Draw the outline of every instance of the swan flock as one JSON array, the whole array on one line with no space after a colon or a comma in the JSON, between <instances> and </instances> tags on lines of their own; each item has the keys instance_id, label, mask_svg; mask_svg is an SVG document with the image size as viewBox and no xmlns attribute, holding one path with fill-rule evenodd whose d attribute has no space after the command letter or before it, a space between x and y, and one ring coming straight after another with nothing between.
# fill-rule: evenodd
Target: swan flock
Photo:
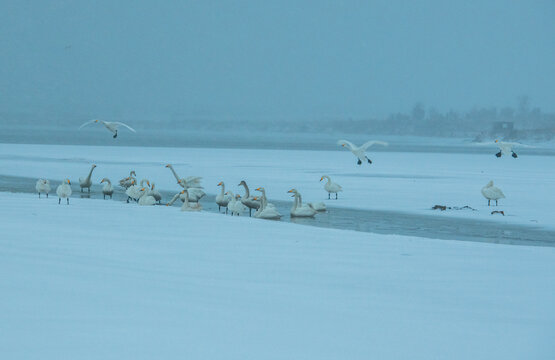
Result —
<instances>
[{"instance_id":1,"label":"swan flock","mask_svg":"<svg viewBox=\"0 0 555 360\"><path fill-rule=\"evenodd\" d=\"M236 194L231 190L227 189L223 180L218 183L219 191L215 197L215 202L220 213L223 207L225 213L234 216L241 216L248 211L249 216L256 218L278 220L282 217L276 206L269 201L264 186L254 189L261 194L254 197L244 179L236 186L244 189L244 195ZM155 183L144 177L138 183L136 171L130 170L129 175L119 180L119 186L127 196L127 203L134 202L141 206L161 205L162 195L155 187ZM178 186L182 188L166 205L171 206L177 199L182 202L181 211L199 211L203 209L200 200L206 195L201 185L202 177L196 176L180 177L172 165L168 164L164 166L170 170ZM319 213L327 210L326 204L322 202L313 202L303 203L301 192L293 188L287 192L294 198L290 212L290 217L298 217L313 218ZM339 140L338 145L345 147L357 158L357 166L365 163L372 164L371 160L366 153L367 149L374 145L388 146L387 142L373 140L357 146L346 140ZM481 189L481 193L488 201L488 207L494 200L496 207L501 199L505 198L504 193L491 181ZM332 194L338 201L338 193L343 191L343 187L332 180L329 175L321 175L320 182L325 181L323 188L328 195L327 200L332 200ZM69 179L65 179L56 189L59 205L64 198L69 206L69 198L72 194L71 183ZM92 175L97 166L93 163L85 177L79 177L80 191L90 193L93 182ZM517 159L517 154L513 151L513 147L519 144L502 142L495 140L500 150L495 156L509 155ZM48 198L51 188L49 179L40 178L36 181L35 189L39 197L43 194ZM103 184L102 190L103 198L112 198L116 190L109 178L104 177L98 184ZM111 123L100 121L104 125L110 129ZM94 122L99 122L99 120L93 120L82 125L82 127ZM114 137L118 136L117 131L114 127Z\"/></svg>"}]
</instances>

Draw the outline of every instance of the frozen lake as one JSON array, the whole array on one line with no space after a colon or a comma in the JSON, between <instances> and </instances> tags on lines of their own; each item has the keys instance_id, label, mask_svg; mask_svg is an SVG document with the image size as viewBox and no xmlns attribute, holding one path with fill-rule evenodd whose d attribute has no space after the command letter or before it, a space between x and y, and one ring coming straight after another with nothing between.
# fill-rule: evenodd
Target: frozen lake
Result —
<instances>
[{"instance_id":1,"label":"frozen lake","mask_svg":"<svg viewBox=\"0 0 555 360\"><path fill-rule=\"evenodd\" d=\"M314 219L300 218L292 218L288 215L292 203L278 200L271 200L283 216L281 221L289 222L304 225L381 234L400 235L449 240L458 240L517 245L555 246L555 232L537 227L500 224L496 222L432 216L390 211L356 209L328 206L328 210L317 215ZM36 179L31 178L0 175L0 192L10 192L33 193ZM73 185L74 192L71 197L102 199L101 185L93 185L90 193L79 193L78 186ZM218 208L215 202L215 196L207 195L201 201L204 211L213 212L218 212ZM127 196L121 188L117 187L112 200L122 202L126 201ZM171 199L176 192L160 191L163 197L163 204ZM56 199L55 190L50 197ZM177 201L174 206L181 206L181 202ZM138 206L132 202L129 206ZM58 185L54 184L53 189Z\"/></svg>"}]
</instances>

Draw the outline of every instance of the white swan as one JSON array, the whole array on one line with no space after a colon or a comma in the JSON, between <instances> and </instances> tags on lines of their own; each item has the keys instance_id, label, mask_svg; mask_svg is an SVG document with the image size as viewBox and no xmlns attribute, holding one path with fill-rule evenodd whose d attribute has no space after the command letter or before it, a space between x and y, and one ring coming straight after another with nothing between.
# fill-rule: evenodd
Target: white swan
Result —
<instances>
[{"instance_id":1,"label":"white swan","mask_svg":"<svg viewBox=\"0 0 555 360\"><path fill-rule=\"evenodd\" d=\"M166 167L170 169L176 179L178 184L185 189L189 191L187 192L188 196L188 202L197 202L206 195L202 188L200 184L202 177L190 176L186 178L180 178L176 172L171 164L167 164ZM180 197L183 202L184 200L185 194L182 194Z\"/></svg>"},{"instance_id":2,"label":"white swan","mask_svg":"<svg viewBox=\"0 0 555 360\"><path fill-rule=\"evenodd\" d=\"M490 206L490 204L491 200L495 200L496 204L497 207L498 203L498 200L504 198L505 198L505 196L501 190L499 188L495 187L493 181L489 181L487 185L482 188L481 191L482 195L487 199L488 199L488 206Z\"/></svg>"},{"instance_id":3,"label":"white swan","mask_svg":"<svg viewBox=\"0 0 555 360\"><path fill-rule=\"evenodd\" d=\"M321 202L310 202L306 204L315 210L315 211L319 212L323 212L327 210L325 203Z\"/></svg>"},{"instance_id":4,"label":"white swan","mask_svg":"<svg viewBox=\"0 0 555 360\"><path fill-rule=\"evenodd\" d=\"M70 197L72 193L71 184L69 179L65 179L63 183L58 186L56 192L59 198L59 205L61 202L61 198L66 198L68 206L69 204L69 197Z\"/></svg>"},{"instance_id":5,"label":"white swan","mask_svg":"<svg viewBox=\"0 0 555 360\"><path fill-rule=\"evenodd\" d=\"M331 199L331 193L335 193L335 197L336 201L338 197L338 192L342 192L342 187L338 184L333 182L329 176L327 175L322 175L320 182L324 179L327 179L327 181L325 185L324 184L324 188L328 193L328 199Z\"/></svg>"},{"instance_id":6,"label":"white swan","mask_svg":"<svg viewBox=\"0 0 555 360\"><path fill-rule=\"evenodd\" d=\"M36 190L39 196L39 198L41 197L41 193L45 193L47 198L48 198L48 195L51 190L51 188L49 180L45 179L38 179L36 183Z\"/></svg>"},{"instance_id":7,"label":"white swan","mask_svg":"<svg viewBox=\"0 0 555 360\"><path fill-rule=\"evenodd\" d=\"M92 182L91 178L93 170L97 167L95 166L97 165L93 164L87 176L87 177L84 178L80 177L79 180L80 188L82 193L84 188L88 188L88 192L90 193L90 187L92 186Z\"/></svg>"},{"instance_id":8,"label":"white swan","mask_svg":"<svg viewBox=\"0 0 555 360\"><path fill-rule=\"evenodd\" d=\"M339 140L337 144L343 147L347 147L358 159L357 164L360 165L364 162L367 162L372 165L372 161L366 156L366 150L373 145L379 145L388 146L388 142L378 141L369 141L365 143L359 147L356 146L352 143L346 140Z\"/></svg>"},{"instance_id":9,"label":"white swan","mask_svg":"<svg viewBox=\"0 0 555 360\"><path fill-rule=\"evenodd\" d=\"M130 199L137 201L138 201L141 195L140 190L145 187L145 182L149 186L150 186L150 182L146 179L142 179L140 182L140 186L135 183L126 190L126 194L128 195L127 202L128 204Z\"/></svg>"},{"instance_id":10,"label":"white swan","mask_svg":"<svg viewBox=\"0 0 555 360\"><path fill-rule=\"evenodd\" d=\"M222 181L217 184L217 186L221 186L221 190L220 194L217 195L215 201L218 206L218 210L220 213L221 207L225 207L226 208L225 212L227 215L228 211L228 205L229 203L232 199L233 198L226 193L225 192L225 183Z\"/></svg>"},{"instance_id":11,"label":"white swan","mask_svg":"<svg viewBox=\"0 0 555 360\"><path fill-rule=\"evenodd\" d=\"M136 184L136 178L132 176L136 176L136 174L134 170L133 169L130 173L129 177L124 178L119 181L120 186L126 189L130 187L130 186L134 184L133 182L134 180Z\"/></svg>"},{"instance_id":12,"label":"white swan","mask_svg":"<svg viewBox=\"0 0 555 360\"><path fill-rule=\"evenodd\" d=\"M231 199L228 205L228 207L231 213L231 215L240 216L245 210L246 212L246 207L244 206L240 200L240 195L234 195L233 192L229 191L225 194L231 197Z\"/></svg>"},{"instance_id":13,"label":"white swan","mask_svg":"<svg viewBox=\"0 0 555 360\"><path fill-rule=\"evenodd\" d=\"M97 119L93 119L81 125L79 129L80 129L90 124L96 123L100 123L104 125L112 134L113 132L113 138L117 138L118 133L117 132L118 127L122 126L125 127L131 131L135 133L136 133L136 130L135 130L126 124L121 122L109 122Z\"/></svg>"},{"instance_id":14,"label":"white swan","mask_svg":"<svg viewBox=\"0 0 555 360\"><path fill-rule=\"evenodd\" d=\"M302 205L302 198L299 192L295 189L292 189L287 192L289 193L293 193L294 200L293 205L290 211L292 217L313 217L316 215L317 211L311 207L307 205Z\"/></svg>"},{"instance_id":15,"label":"white swan","mask_svg":"<svg viewBox=\"0 0 555 360\"><path fill-rule=\"evenodd\" d=\"M183 189L180 194L183 195L184 201L182 206L181 207L181 211L201 211L203 206L199 203L190 203L188 200L189 196L188 191L187 189Z\"/></svg>"},{"instance_id":16,"label":"white swan","mask_svg":"<svg viewBox=\"0 0 555 360\"><path fill-rule=\"evenodd\" d=\"M517 146L522 144L506 142L502 142L497 139L496 138L495 142L500 150L499 152L495 154L498 158L502 156L503 155L509 156L510 154L513 158L517 158L518 156L513 150L513 146Z\"/></svg>"},{"instance_id":17,"label":"white swan","mask_svg":"<svg viewBox=\"0 0 555 360\"><path fill-rule=\"evenodd\" d=\"M258 210L252 215L258 218L276 220L280 219L282 215L278 212L275 206L267 201L265 190L263 187L260 187L255 190L262 193L260 200L257 196L252 199L256 201L259 200L260 202L260 206Z\"/></svg>"},{"instance_id":18,"label":"white swan","mask_svg":"<svg viewBox=\"0 0 555 360\"><path fill-rule=\"evenodd\" d=\"M110 199L112 199L112 196L114 192L114 190L110 180L107 178L103 178L101 181L101 183L105 183L102 189L104 199L107 197L105 196L110 196Z\"/></svg>"},{"instance_id":19,"label":"white swan","mask_svg":"<svg viewBox=\"0 0 555 360\"><path fill-rule=\"evenodd\" d=\"M180 178L176 172L171 164L167 164L165 167L170 169L176 179L178 184L188 190L190 188L202 188L200 184L202 177L192 176L190 176L186 178Z\"/></svg>"},{"instance_id":20,"label":"white swan","mask_svg":"<svg viewBox=\"0 0 555 360\"><path fill-rule=\"evenodd\" d=\"M144 187L139 190L138 194L139 194L138 204L142 206L151 206L156 204L156 200L153 196L149 195L149 191Z\"/></svg>"},{"instance_id":21,"label":"white swan","mask_svg":"<svg viewBox=\"0 0 555 360\"><path fill-rule=\"evenodd\" d=\"M149 193L150 196L154 197L154 198L160 205L162 197L160 192L159 191L155 189L155 183L151 183L151 187Z\"/></svg>"},{"instance_id":22,"label":"white swan","mask_svg":"<svg viewBox=\"0 0 555 360\"><path fill-rule=\"evenodd\" d=\"M243 186L245 190L245 195L241 198L241 202L248 208L249 208L249 216L252 216L252 209L258 210L260 207L260 202L255 200L254 201L254 196L251 196L250 193L248 186L244 180L243 180L237 185L239 186Z\"/></svg>"}]
</instances>

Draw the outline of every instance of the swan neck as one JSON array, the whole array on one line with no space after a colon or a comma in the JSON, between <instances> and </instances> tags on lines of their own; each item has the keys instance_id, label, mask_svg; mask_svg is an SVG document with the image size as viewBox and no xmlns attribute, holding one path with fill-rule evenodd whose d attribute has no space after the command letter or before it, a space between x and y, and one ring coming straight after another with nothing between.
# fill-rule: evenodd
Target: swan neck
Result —
<instances>
[{"instance_id":1,"label":"swan neck","mask_svg":"<svg viewBox=\"0 0 555 360\"><path fill-rule=\"evenodd\" d=\"M177 181L179 181L180 180L178 176L173 167L173 166L170 165L169 168L172 172Z\"/></svg>"},{"instance_id":2,"label":"swan neck","mask_svg":"<svg viewBox=\"0 0 555 360\"><path fill-rule=\"evenodd\" d=\"M250 192L248 187L246 183L244 183L240 184L245 188L245 198L249 198L250 196Z\"/></svg>"},{"instance_id":3,"label":"swan neck","mask_svg":"<svg viewBox=\"0 0 555 360\"><path fill-rule=\"evenodd\" d=\"M93 166L92 166L86 179L87 179L88 182L91 178L93 171L95 167Z\"/></svg>"}]
</instances>

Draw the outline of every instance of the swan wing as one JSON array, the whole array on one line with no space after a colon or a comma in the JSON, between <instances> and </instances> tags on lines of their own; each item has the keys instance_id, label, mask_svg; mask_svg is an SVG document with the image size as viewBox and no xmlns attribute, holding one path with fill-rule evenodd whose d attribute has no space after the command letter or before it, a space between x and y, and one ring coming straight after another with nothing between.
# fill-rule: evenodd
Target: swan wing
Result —
<instances>
[{"instance_id":1,"label":"swan wing","mask_svg":"<svg viewBox=\"0 0 555 360\"><path fill-rule=\"evenodd\" d=\"M82 124L79 128L79 129L83 129L82 128L97 121L97 119L93 119L91 120L86 122Z\"/></svg>"},{"instance_id":2,"label":"swan wing","mask_svg":"<svg viewBox=\"0 0 555 360\"><path fill-rule=\"evenodd\" d=\"M337 144L340 146L346 145L351 150L357 147L352 143L349 141L342 139L343 140L338 140Z\"/></svg>"},{"instance_id":3,"label":"swan wing","mask_svg":"<svg viewBox=\"0 0 555 360\"><path fill-rule=\"evenodd\" d=\"M126 124L121 122L112 122L118 126L121 126L125 127L131 131L136 133L136 130L135 130Z\"/></svg>"},{"instance_id":4,"label":"swan wing","mask_svg":"<svg viewBox=\"0 0 555 360\"><path fill-rule=\"evenodd\" d=\"M374 145L377 145L388 146L388 144L387 142L372 140L373 141L368 141L361 146L362 149L365 150L370 147Z\"/></svg>"}]
</instances>

